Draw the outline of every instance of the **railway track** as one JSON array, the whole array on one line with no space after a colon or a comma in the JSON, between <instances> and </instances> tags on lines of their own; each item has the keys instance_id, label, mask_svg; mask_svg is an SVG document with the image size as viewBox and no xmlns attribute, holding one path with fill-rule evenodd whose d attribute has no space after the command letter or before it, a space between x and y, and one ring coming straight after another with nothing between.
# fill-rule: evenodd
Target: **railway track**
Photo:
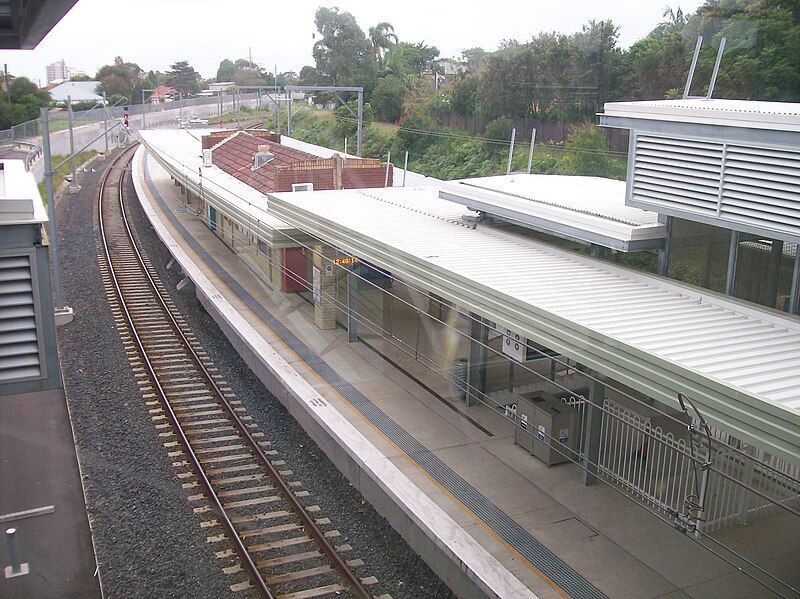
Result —
<instances>
[{"instance_id":1,"label":"railway track","mask_svg":"<svg viewBox=\"0 0 800 599\"><path fill-rule=\"evenodd\" d=\"M230 589L273 598L296 599L331 596L372 597L364 587L378 582L372 577L361 578L353 571L365 565L358 559L347 560L340 555L352 550L348 544L334 545L339 534L312 503L310 496L277 456L215 368L173 304L147 258L138 250L135 233L128 221L123 198L124 177L136 147L124 151L102 177L98 198L99 257L107 294L142 395L177 472L177 476L199 516L224 573L231 577Z\"/></svg>"}]
</instances>

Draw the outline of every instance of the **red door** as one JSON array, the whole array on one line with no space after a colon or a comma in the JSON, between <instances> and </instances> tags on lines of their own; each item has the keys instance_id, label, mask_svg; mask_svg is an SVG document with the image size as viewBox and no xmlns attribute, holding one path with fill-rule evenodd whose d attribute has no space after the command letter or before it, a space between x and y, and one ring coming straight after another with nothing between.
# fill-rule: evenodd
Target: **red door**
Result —
<instances>
[{"instance_id":1,"label":"red door","mask_svg":"<svg viewBox=\"0 0 800 599\"><path fill-rule=\"evenodd\" d=\"M310 291L310 286L307 281L307 261L305 248L301 247L289 247L282 250L282 291L287 292L291 292Z\"/></svg>"}]
</instances>

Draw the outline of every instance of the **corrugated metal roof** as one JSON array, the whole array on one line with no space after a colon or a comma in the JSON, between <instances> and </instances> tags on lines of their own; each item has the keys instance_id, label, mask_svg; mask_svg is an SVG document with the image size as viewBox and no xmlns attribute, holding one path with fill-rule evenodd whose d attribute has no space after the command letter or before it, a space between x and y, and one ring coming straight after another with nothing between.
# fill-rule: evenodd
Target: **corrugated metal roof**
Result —
<instances>
[{"instance_id":1,"label":"corrugated metal roof","mask_svg":"<svg viewBox=\"0 0 800 599\"><path fill-rule=\"evenodd\" d=\"M800 103L774 102L719 99L681 99L677 100L642 101L634 102L610 102L605 104L603 116L673 121L677 122L711 124L755 128L800 131Z\"/></svg>"},{"instance_id":2,"label":"corrugated metal roof","mask_svg":"<svg viewBox=\"0 0 800 599\"><path fill-rule=\"evenodd\" d=\"M429 191L406 189L407 198L398 201L397 190L344 191L270 195L270 212L291 224L486 317L523 334L656 399L675 404L677 392L684 392L700 405L705 416L733 434L800 463L800 347L800 321L653 276L644 275L485 227L474 229L403 206L427 203Z\"/></svg>"},{"instance_id":3,"label":"corrugated metal roof","mask_svg":"<svg viewBox=\"0 0 800 599\"><path fill-rule=\"evenodd\" d=\"M49 91L53 101L66 101L68 96L72 102L89 101L97 101L102 100L102 96L96 93L97 89L100 84L100 81L69 81L58 85Z\"/></svg>"},{"instance_id":4,"label":"corrugated metal roof","mask_svg":"<svg viewBox=\"0 0 800 599\"><path fill-rule=\"evenodd\" d=\"M47 211L38 189L34 174L25 170L25 161L18 159L0 160L2 167L0 174L0 225L40 224L48 221Z\"/></svg>"},{"instance_id":5,"label":"corrugated metal roof","mask_svg":"<svg viewBox=\"0 0 800 599\"><path fill-rule=\"evenodd\" d=\"M440 192L442 197L470 208L548 233L624 250L653 248L662 245L667 227L658 222L658 214L625 205L626 182L597 177L528 174L515 174L462 180L443 184Z\"/></svg>"}]
</instances>

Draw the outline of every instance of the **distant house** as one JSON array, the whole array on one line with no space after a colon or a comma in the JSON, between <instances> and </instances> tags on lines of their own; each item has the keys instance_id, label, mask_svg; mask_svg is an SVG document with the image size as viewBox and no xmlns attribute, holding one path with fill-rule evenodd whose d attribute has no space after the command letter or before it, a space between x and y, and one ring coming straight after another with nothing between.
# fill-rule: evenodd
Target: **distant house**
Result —
<instances>
[{"instance_id":1,"label":"distant house","mask_svg":"<svg viewBox=\"0 0 800 599\"><path fill-rule=\"evenodd\" d=\"M174 88L163 84L157 86L151 95L149 96L148 101L152 103L160 103L172 101L177 92Z\"/></svg>"},{"instance_id":2,"label":"distant house","mask_svg":"<svg viewBox=\"0 0 800 599\"><path fill-rule=\"evenodd\" d=\"M50 91L51 97L54 102L61 103L66 103L69 98L72 103L83 102L95 102L102 101L102 95L98 94L97 90L100 84L100 81L68 81L55 86Z\"/></svg>"}]
</instances>

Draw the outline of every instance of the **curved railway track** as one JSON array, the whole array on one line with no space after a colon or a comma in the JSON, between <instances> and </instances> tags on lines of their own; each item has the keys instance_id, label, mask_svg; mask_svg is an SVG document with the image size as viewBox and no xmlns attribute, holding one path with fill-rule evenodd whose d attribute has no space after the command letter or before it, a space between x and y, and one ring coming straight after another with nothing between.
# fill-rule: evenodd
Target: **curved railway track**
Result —
<instances>
[{"instance_id":1,"label":"curved railway track","mask_svg":"<svg viewBox=\"0 0 800 599\"><path fill-rule=\"evenodd\" d=\"M188 499L200 505L193 510L205 520L200 525L211 533L207 540L221 549L214 553L224 561L223 571L234 578L230 589L271 598L296 599L331 596L371 597L364 587L377 581L371 577L362 579L352 571L363 564L360 559L346 561L338 554L352 549L347 545L334 546L331 541L340 535L327 519L313 516L320 508L308 504L310 499L298 481L290 481L291 470L277 470L284 465L231 392L183 320L146 257L138 249L135 234L128 221L123 198L124 177L136 146L123 152L104 173L98 195L98 220L101 266L114 313L145 400L176 469L183 488L193 493Z\"/></svg>"}]
</instances>

